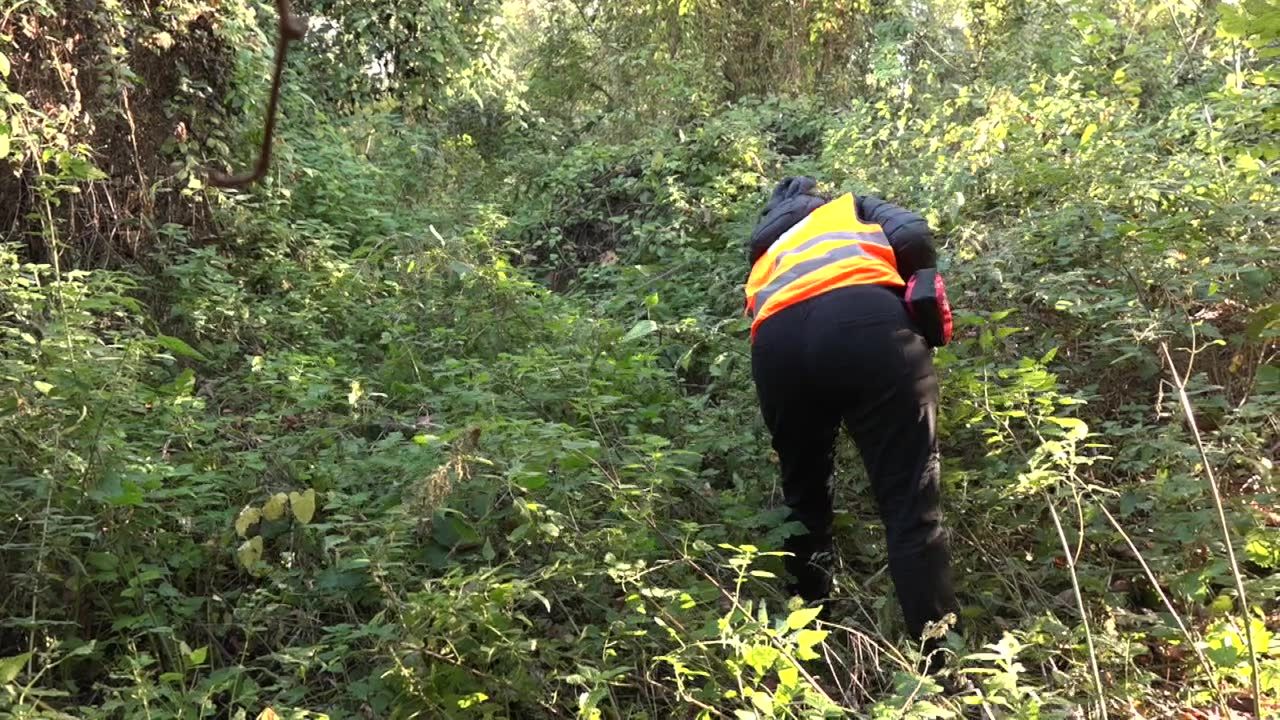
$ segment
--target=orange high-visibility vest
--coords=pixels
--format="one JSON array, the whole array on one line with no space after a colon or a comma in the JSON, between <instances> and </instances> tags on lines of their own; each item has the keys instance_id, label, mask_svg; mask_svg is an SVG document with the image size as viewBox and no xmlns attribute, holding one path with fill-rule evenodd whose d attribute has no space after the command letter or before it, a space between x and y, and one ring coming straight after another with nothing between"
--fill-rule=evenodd
<instances>
[{"instance_id":1,"label":"orange high-visibility vest","mask_svg":"<svg viewBox=\"0 0 1280 720\"><path fill-rule=\"evenodd\" d=\"M746 286L747 312L752 315L751 339L765 319L786 307L840 287L869 284L903 287L905 283L898 273L894 251L880 226L859 220L853 195L845 194L815 210L781 236L754 264Z\"/></svg>"}]
</instances>

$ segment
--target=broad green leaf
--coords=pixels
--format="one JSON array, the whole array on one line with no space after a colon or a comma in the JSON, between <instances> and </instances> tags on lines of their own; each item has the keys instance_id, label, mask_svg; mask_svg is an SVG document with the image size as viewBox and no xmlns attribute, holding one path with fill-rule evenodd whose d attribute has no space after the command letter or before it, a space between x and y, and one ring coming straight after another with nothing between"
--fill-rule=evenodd
<instances>
[{"instance_id":1,"label":"broad green leaf","mask_svg":"<svg viewBox=\"0 0 1280 720\"><path fill-rule=\"evenodd\" d=\"M1210 604L1210 612L1216 615L1224 615L1232 612L1235 606L1235 601L1230 595L1217 595Z\"/></svg>"},{"instance_id":2,"label":"broad green leaf","mask_svg":"<svg viewBox=\"0 0 1280 720\"><path fill-rule=\"evenodd\" d=\"M262 512L262 516L269 521L277 521L284 515L286 506L289 502L289 496L284 493L276 493L263 505Z\"/></svg>"},{"instance_id":3,"label":"broad green leaf","mask_svg":"<svg viewBox=\"0 0 1280 720\"><path fill-rule=\"evenodd\" d=\"M805 627L815 620L820 613L822 608L816 607L814 608L802 608L791 613L788 617L786 622L788 630L798 630Z\"/></svg>"},{"instance_id":4,"label":"broad green leaf","mask_svg":"<svg viewBox=\"0 0 1280 720\"><path fill-rule=\"evenodd\" d=\"M765 717L772 717L774 708L773 699L766 691L755 691L751 697L752 703L756 706Z\"/></svg>"},{"instance_id":5,"label":"broad green leaf","mask_svg":"<svg viewBox=\"0 0 1280 720\"><path fill-rule=\"evenodd\" d=\"M241 544L237 551L237 557L243 567L247 569L252 569L261 559L263 552L263 541L261 536L256 536Z\"/></svg>"},{"instance_id":6,"label":"broad green leaf","mask_svg":"<svg viewBox=\"0 0 1280 720\"><path fill-rule=\"evenodd\" d=\"M4 658L0 658L0 685L12 683L33 655L30 651L19 655Z\"/></svg>"},{"instance_id":7,"label":"broad green leaf","mask_svg":"<svg viewBox=\"0 0 1280 720\"><path fill-rule=\"evenodd\" d=\"M191 652L188 656L188 661L193 665L200 665L204 663L207 658L208 652L208 646L203 646Z\"/></svg>"},{"instance_id":8,"label":"broad green leaf","mask_svg":"<svg viewBox=\"0 0 1280 720\"><path fill-rule=\"evenodd\" d=\"M752 645L743 652L743 659L755 670L757 674L762 676L772 667L779 656L779 652L773 647L766 645Z\"/></svg>"},{"instance_id":9,"label":"broad green leaf","mask_svg":"<svg viewBox=\"0 0 1280 720\"><path fill-rule=\"evenodd\" d=\"M195 393L195 373L189 368L183 370L170 386L176 397L189 397Z\"/></svg>"},{"instance_id":10,"label":"broad green leaf","mask_svg":"<svg viewBox=\"0 0 1280 720\"><path fill-rule=\"evenodd\" d=\"M634 325L621 339L622 342L628 342L633 341L651 334L657 330L658 326L656 322L652 320L641 320Z\"/></svg>"},{"instance_id":11,"label":"broad green leaf","mask_svg":"<svg viewBox=\"0 0 1280 720\"><path fill-rule=\"evenodd\" d=\"M1251 534L1246 543L1245 551L1250 561L1264 568L1273 569L1280 568L1280 531L1272 531L1268 534L1258 531Z\"/></svg>"},{"instance_id":12,"label":"broad green leaf","mask_svg":"<svg viewBox=\"0 0 1280 720\"><path fill-rule=\"evenodd\" d=\"M432 522L432 535L436 542L447 548L458 550L473 548L480 546L480 536L470 524L456 511L442 508L437 510L434 514Z\"/></svg>"},{"instance_id":13,"label":"broad green leaf","mask_svg":"<svg viewBox=\"0 0 1280 720\"><path fill-rule=\"evenodd\" d=\"M545 474L537 473L524 473L514 479L515 483L526 490L532 491L540 489L548 485L549 479Z\"/></svg>"},{"instance_id":14,"label":"broad green leaf","mask_svg":"<svg viewBox=\"0 0 1280 720\"><path fill-rule=\"evenodd\" d=\"M253 506L245 506L239 513L235 522L235 527L237 534L241 537L246 537L249 529L260 521L262 514L260 510Z\"/></svg>"},{"instance_id":15,"label":"broad green leaf","mask_svg":"<svg viewBox=\"0 0 1280 720\"><path fill-rule=\"evenodd\" d=\"M205 361L208 359L184 341L175 337L164 335L157 335L155 339L157 343L177 356Z\"/></svg>"}]
</instances>

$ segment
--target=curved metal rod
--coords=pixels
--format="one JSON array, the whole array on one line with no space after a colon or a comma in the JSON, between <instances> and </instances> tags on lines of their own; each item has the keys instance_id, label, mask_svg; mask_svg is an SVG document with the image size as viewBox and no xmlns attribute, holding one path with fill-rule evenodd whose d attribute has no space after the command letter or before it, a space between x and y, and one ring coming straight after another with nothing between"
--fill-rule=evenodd
<instances>
[{"instance_id":1,"label":"curved metal rod","mask_svg":"<svg viewBox=\"0 0 1280 720\"><path fill-rule=\"evenodd\" d=\"M235 188L247 186L260 180L268 171L270 163L272 141L275 129L283 71L290 43L303 39L308 28L305 21L293 14L289 0L275 0L279 18L278 27L278 38L273 79L265 123L264 136L256 164L253 170L233 176L228 175L216 170L210 170L208 174L208 184L224 188Z\"/></svg>"}]
</instances>

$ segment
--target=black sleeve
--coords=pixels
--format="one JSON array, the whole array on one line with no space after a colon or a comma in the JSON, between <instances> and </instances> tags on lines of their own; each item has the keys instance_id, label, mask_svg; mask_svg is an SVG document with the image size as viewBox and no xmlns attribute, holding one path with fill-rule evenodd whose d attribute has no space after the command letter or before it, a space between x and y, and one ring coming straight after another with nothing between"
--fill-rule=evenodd
<instances>
[{"instance_id":1,"label":"black sleeve","mask_svg":"<svg viewBox=\"0 0 1280 720\"><path fill-rule=\"evenodd\" d=\"M866 222L880 225L894 251L899 273L905 281L919 270L936 267L937 256L933 241L932 232L923 217L878 198L869 196L856 196L856 204L859 218Z\"/></svg>"},{"instance_id":2,"label":"black sleeve","mask_svg":"<svg viewBox=\"0 0 1280 720\"><path fill-rule=\"evenodd\" d=\"M816 191L816 181L808 177L786 177L777 184L768 202L760 212L760 216L748 243L748 260L752 266L779 237L814 210L826 203L829 199Z\"/></svg>"},{"instance_id":3,"label":"black sleeve","mask_svg":"<svg viewBox=\"0 0 1280 720\"><path fill-rule=\"evenodd\" d=\"M749 263L753 265L780 236L826 202L823 198L808 194L799 194L771 205L754 230L749 243L748 256Z\"/></svg>"}]
</instances>

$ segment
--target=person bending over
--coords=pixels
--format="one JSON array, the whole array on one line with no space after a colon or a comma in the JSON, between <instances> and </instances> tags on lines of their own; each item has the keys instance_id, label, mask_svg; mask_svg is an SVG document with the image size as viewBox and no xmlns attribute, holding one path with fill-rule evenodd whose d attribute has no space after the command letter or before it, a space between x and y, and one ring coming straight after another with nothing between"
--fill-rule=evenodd
<instances>
[{"instance_id":1,"label":"person bending over","mask_svg":"<svg viewBox=\"0 0 1280 720\"><path fill-rule=\"evenodd\" d=\"M813 178L785 178L773 192L750 239L746 308L750 318L752 372L760 407L780 462L784 499L791 516L808 531L785 540L790 590L808 602L825 601L831 590L834 446L841 424L851 434L865 466L886 531L890 572L909 633L919 641L927 624L958 610L951 579L950 556L940 513L939 464L936 430L939 389L930 349L949 342L951 319L929 227L922 217L877 198L845 194L832 199L817 194Z\"/></svg>"}]
</instances>

